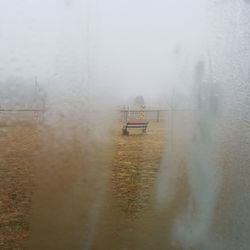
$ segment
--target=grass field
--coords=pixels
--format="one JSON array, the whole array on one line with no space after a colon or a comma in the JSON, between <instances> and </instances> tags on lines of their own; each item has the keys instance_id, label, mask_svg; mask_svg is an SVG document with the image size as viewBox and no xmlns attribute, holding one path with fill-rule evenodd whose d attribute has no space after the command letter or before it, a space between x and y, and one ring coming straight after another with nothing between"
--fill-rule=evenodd
<instances>
[{"instance_id":1,"label":"grass field","mask_svg":"<svg viewBox=\"0 0 250 250\"><path fill-rule=\"evenodd\" d=\"M160 164L166 140L164 125L159 123L151 123L146 134L142 134L140 130L131 131L130 136L121 136L118 129L115 135L114 155L112 163L112 178L111 182L114 193L121 207L124 211L133 212L135 213L145 207L151 194L152 188L153 187Z\"/></svg>"},{"instance_id":2,"label":"grass field","mask_svg":"<svg viewBox=\"0 0 250 250\"><path fill-rule=\"evenodd\" d=\"M160 164L165 142L165 128L163 123L150 123L147 134L143 134L139 131L132 131L130 136L125 136L121 135L121 123L112 132L113 149L112 153L113 157L108 169L106 169L108 175L106 184L107 192L105 196L109 205L108 212L105 208L101 210L100 221L99 225L100 227L109 220L109 225L121 225L128 220L132 223L135 218L147 208L154 186L156 177ZM41 149L41 129L36 126L9 126L1 127L0 132L0 210L0 249L25 249L24 245L30 236L31 214L33 203L33 193L36 192L36 176L37 167L47 163L43 159L41 164L36 164L41 158L40 154L44 154ZM62 159L65 169L76 162L76 155L70 153L66 156L64 151ZM64 182L60 182L61 188L67 185L67 178L72 178L71 182L74 182L73 175L67 174L63 177ZM112 217L112 213L120 217L120 222L117 224L117 218ZM110 233L118 232L119 228L115 227ZM99 238L98 233L95 234L96 241ZM105 233L101 238L105 241ZM59 160L55 164L62 164Z\"/></svg>"},{"instance_id":3,"label":"grass field","mask_svg":"<svg viewBox=\"0 0 250 250\"><path fill-rule=\"evenodd\" d=\"M0 132L0 213L0 249L19 249L22 245L29 235L30 212L32 196L35 184L33 180L34 168L34 160L36 155L39 151L38 135L38 131L36 127L18 126L10 126L6 127L1 127Z\"/></svg>"}]
</instances>

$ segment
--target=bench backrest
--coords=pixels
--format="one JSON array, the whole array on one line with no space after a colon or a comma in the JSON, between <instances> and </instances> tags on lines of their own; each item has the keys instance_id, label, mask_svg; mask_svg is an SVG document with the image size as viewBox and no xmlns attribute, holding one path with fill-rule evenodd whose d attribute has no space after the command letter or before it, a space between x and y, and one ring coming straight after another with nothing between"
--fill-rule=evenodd
<instances>
[{"instance_id":1,"label":"bench backrest","mask_svg":"<svg viewBox=\"0 0 250 250\"><path fill-rule=\"evenodd\" d=\"M127 122L126 125L127 128L147 128L148 124L148 122Z\"/></svg>"}]
</instances>

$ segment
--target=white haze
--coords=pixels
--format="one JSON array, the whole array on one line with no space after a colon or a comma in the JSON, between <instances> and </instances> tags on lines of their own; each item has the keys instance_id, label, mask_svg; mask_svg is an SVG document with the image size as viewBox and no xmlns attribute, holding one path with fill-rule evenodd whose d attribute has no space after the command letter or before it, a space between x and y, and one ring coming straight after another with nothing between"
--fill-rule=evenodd
<instances>
[{"instance_id":1,"label":"white haze","mask_svg":"<svg viewBox=\"0 0 250 250\"><path fill-rule=\"evenodd\" d=\"M29 80L36 76L41 84L49 85L57 91L67 87L72 88L76 82L86 82L87 63L89 64L92 80L90 84L124 97L138 94L150 96L165 92L178 82L173 66L177 64L182 65L186 61L190 62L195 54L200 53L198 47L202 46L202 36L204 32L204 20L205 16L204 1L195 0L191 1L111 1L63 1L59 0L47 1L19 1L13 0L11 1L1 1L0 15L1 29L1 53L0 72L2 81L12 75Z\"/></svg>"}]
</instances>

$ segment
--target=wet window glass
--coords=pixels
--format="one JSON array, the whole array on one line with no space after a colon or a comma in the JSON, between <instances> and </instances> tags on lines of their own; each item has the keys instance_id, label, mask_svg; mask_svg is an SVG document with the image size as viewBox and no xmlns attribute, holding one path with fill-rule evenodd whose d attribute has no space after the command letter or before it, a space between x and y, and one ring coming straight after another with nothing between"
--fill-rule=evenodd
<instances>
[{"instance_id":1,"label":"wet window glass","mask_svg":"<svg viewBox=\"0 0 250 250\"><path fill-rule=\"evenodd\" d=\"M143 0L45 0L41 1L23 0L0 0L0 249L63 250L116 250L215 249L222 250L249 249L250 217L250 195L249 191L250 161L250 0L244 0Z\"/></svg>"}]
</instances>

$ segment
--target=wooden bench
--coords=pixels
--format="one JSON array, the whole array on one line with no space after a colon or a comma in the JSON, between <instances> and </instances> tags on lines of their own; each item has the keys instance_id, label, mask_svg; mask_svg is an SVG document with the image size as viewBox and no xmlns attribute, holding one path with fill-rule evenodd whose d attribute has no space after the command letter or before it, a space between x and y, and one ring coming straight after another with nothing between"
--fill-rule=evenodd
<instances>
[{"instance_id":1,"label":"wooden bench","mask_svg":"<svg viewBox=\"0 0 250 250\"><path fill-rule=\"evenodd\" d=\"M145 133L146 133L146 130L149 122L147 121L148 122L141 120L135 120L133 121L129 121L124 124L122 131L123 135L129 135L129 133L128 129L142 129L142 132Z\"/></svg>"}]
</instances>

